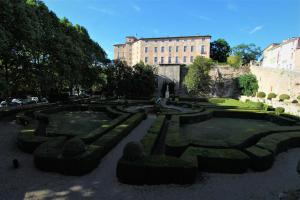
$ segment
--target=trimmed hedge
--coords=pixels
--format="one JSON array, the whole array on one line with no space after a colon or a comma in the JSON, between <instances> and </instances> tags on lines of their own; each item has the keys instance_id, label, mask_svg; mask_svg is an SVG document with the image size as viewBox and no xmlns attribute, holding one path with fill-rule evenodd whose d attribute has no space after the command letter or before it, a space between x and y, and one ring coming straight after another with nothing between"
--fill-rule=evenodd
<instances>
[{"instance_id":1,"label":"trimmed hedge","mask_svg":"<svg viewBox=\"0 0 300 200\"><path fill-rule=\"evenodd\" d=\"M211 111L204 111L204 112L192 114L188 114L180 115L179 118L180 124L186 124L190 123L201 122L212 118L213 115Z\"/></svg>"},{"instance_id":2,"label":"trimmed hedge","mask_svg":"<svg viewBox=\"0 0 300 200\"><path fill-rule=\"evenodd\" d=\"M164 115L159 115L146 134L141 141L142 145L144 146L144 150L146 155L151 155L162 131L166 121L166 116Z\"/></svg>"},{"instance_id":3,"label":"trimmed hedge","mask_svg":"<svg viewBox=\"0 0 300 200\"><path fill-rule=\"evenodd\" d=\"M208 102L208 99L207 98L193 97L179 97L179 101L195 102Z\"/></svg>"},{"instance_id":4,"label":"trimmed hedge","mask_svg":"<svg viewBox=\"0 0 300 200\"><path fill-rule=\"evenodd\" d=\"M190 184L194 183L196 178L197 172L197 168L192 164L190 162L173 157L157 155L152 155L136 161L128 161L121 158L118 163L117 168L117 176L119 181L123 183L130 184L141 185L146 184L150 185L157 184Z\"/></svg>"},{"instance_id":5,"label":"trimmed hedge","mask_svg":"<svg viewBox=\"0 0 300 200\"><path fill-rule=\"evenodd\" d=\"M241 151L236 149L218 149L212 148L194 147L190 147L184 152L183 157L190 156L196 156L198 160L198 166L199 170L208 172L231 173L242 173L244 172L248 169L250 161L250 157Z\"/></svg>"},{"instance_id":6,"label":"trimmed hedge","mask_svg":"<svg viewBox=\"0 0 300 200\"><path fill-rule=\"evenodd\" d=\"M282 107L278 107L276 108L275 109L275 113L278 115L282 114L283 112L284 114L285 109Z\"/></svg>"},{"instance_id":7,"label":"trimmed hedge","mask_svg":"<svg viewBox=\"0 0 300 200\"><path fill-rule=\"evenodd\" d=\"M261 139L256 145L257 146L268 150L274 154L272 155L276 155L291 148L300 147L300 131L296 131L298 132L285 132L269 135Z\"/></svg>"},{"instance_id":8,"label":"trimmed hedge","mask_svg":"<svg viewBox=\"0 0 300 200\"><path fill-rule=\"evenodd\" d=\"M279 97L280 102L281 101L288 100L290 99L290 96L286 94L281 94Z\"/></svg>"},{"instance_id":9,"label":"trimmed hedge","mask_svg":"<svg viewBox=\"0 0 300 200\"><path fill-rule=\"evenodd\" d=\"M179 127L180 125L179 120L179 116L173 115L175 116L172 116L169 122L169 124L166 135L165 144L165 154L168 155L173 156L177 156L177 157L181 155L189 145L189 141L185 138L184 138L180 135L180 131Z\"/></svg>"},{"instance_id":10,"label":"trimmed hedge","mask_svg":"<svg viewBox=\"0 0 300 200\"><path fill-rule=\"evenodd\" d=\"M266 93L264 92L258 92L257 95L258 98L265 98L266 97Z\"/></svg>"},{"instance_id":11,"label":"trimmed hedge","mask_svg":"<svg viewBox=\"0 0 300 200\"><path fill-rule=\"evenodd\" d=\"M265 149L261 148L257 146L253 146L248 148L245 150L245 154L246 152L250 158L250 166L253 170L258 171L263 171L268 169L272 166L274 161L274 157L272 153L269 151Z\"/></svg>"},{"instance_id":12,"label":"trimmed hedge","mask_svg":"<svg viewBox=\"0 0 300 200\"><path fill-rule=\"evenodd\" d=\"M94 169L99 163L102 157L108 152L124 137L137 125L146 117L145 113L137 113L120 124L105 134L93 143L90 145L86 146L85 151L78 152L65 154L64 152L65 144L70 142L74 140L73 138L66 142L66 137L57 137L50 140L42 144L35 150L34 155L34 161L37 168L46 171L53 171L58 172L63 174L74 175L82 175L87 173Z\"/></svg>"},{"instance_id":13,"label":"trimmed hedge","mask_svg":"<svg viewBox=\"0 0 300 200\"><path fill-rule=\"evenodd\" d=\"M267 99L271 100L272 99L277 97L278 96L274 93L269 93L267 97Z\"/></svg>"},{"instance_id":14,"label":"trimmed hedge","mask_svg":"<svg viewBox=\"0 0 300 200\"><path fill-rule=\"evenodd\" d=\"M217 104L225 103L225 100L227 99L221 98L210 98L209 101L210 103Z\"/></svg>"},{"instance_id":15,"label":"trimmed hedge","mask_svg":"<svg viewBox=\"0 0 300 200\"><path fill-rule=\"evenodd\" d=\"M120 116L109 122L104 124L99 128L92 131L87 134L83 134L79 136L84 142L89 144L90 143L94 141L98 138L105 134L109 131L115 127L119 124L123 122L131 116L131 114L124 114Z\"/></svg>"}]
</instances>

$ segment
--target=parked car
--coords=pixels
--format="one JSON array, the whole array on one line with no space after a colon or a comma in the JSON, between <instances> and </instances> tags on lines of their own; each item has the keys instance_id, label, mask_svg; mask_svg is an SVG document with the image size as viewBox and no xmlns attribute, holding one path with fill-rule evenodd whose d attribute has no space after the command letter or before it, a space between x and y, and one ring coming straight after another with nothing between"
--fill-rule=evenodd
<instances>
[{"instance_id":1,"label":"parked car","mask_svg":"<svg viewBox=\"0 0 300 200\"><path fill-rule=\"evenodd\" d=\"M7 105L8 105L6 101L1 101L0 106L1 107L7 107Z\"/></svg>"},{"instance_id":2,"label":"parked car","mask_svg":"<svg viewBox=\"0 0 300 200\"><path fill-rule=\"evenodd\" d=\"M48 103L48 102L47 98L43 97L42 97L40 101L42 103Z\"/></svg>"},{"instance_id":3,"label":"parked car","mask_svg":"<svg viewBox=\"0 0 300 200\"><path fill-rule=\"evenodd\" d=\"M39 102L39 98L37 97L30 97L30 98L31 101L35 101L37 104Z\"/></svg>"},{"instance_id":4,"label":"parked car","mask_svg":"<svg viewBox=\"0 0 300 200\"><path fill-rule=\"evenodd\" d=\"M12 102L8 105L13 106L18 106L23 105L23 102L19 99L14 98L10 101Z\"/></svg>"}]
</instances>

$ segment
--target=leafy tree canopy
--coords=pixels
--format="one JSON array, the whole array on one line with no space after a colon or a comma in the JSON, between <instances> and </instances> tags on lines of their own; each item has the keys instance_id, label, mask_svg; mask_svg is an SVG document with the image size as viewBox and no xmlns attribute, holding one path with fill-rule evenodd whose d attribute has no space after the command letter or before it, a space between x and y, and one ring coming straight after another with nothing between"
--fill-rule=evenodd
<instances>
[{"instance_id":1,"label":"leafy tree canopy","mask_svg":"<svg viewBox=\"0 0 300 200\"><path fill-rule=\"evenodd\" d=\"M236 56L240 56L242 59L242 61L243 65L248 64L253 60L256 60L261 56L262 52L260 47L258 47L254 44L241 44L234 47L232 49L232 54Z\"/></svg>"},{"instance_id":2,"label":"leafy tree canopy","mask_svg":"<svg viewBox=\"0 0 300 200\"><path fill-rule=\"evenodd\" d=\"M258 87L258 82L256 76L252 74L245 74L238 77L238 83L239 87L241 90L242 94L247 96L251 96L256 95L254 94L258 91L259 85Z\"/></svg>"},{"instance_id":3,"label":"leafy tree canopy","mask_svg":"<svg viewBox=\"0 0 300 200\"><path fill-rule=\"evenodd\" d=\"M210 57L214 60L220 62L226 62L226 60L230 53L230 46L225 39L219 39L217 40L212 42L211 44Z\"/></svg>"},{"instance_id":4,"label":"leafy tree canopy","mask_svg":"<svg viewBox=\"0 0 300 200\"><path fill-rule=\"evenodd\" d=\"M199 57L196 57L193 63L188 68L188 72L184 80L184 84L187 88L188 92L193 95L203 94L207 94L210 90L210 86L211 78L209 74L210 69L211 70L213 63L214 62L210 59L198 56Z\"/></svg>"}]
</instances>

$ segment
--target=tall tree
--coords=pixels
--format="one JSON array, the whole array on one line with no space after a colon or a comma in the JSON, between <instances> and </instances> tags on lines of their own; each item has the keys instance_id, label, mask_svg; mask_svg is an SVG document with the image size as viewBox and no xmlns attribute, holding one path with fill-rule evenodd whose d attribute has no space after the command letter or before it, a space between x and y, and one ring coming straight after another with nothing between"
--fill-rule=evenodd
<instances>
[{"instance_id":1,"label":"tall tree","mask_svg":"<svg viewBox=\"0 0 300 200\"><path fill-rule=\"evenodd\" d=\"M257 60L262 54L261 48L256 46L255 44L241 44L234 47L232 49L232 54L236 56L240 56L242 59L242 61L243 65L248 64L253 60Z\"/></svg>"},{"instance_id":2,"label":"tall tree","mask_svg":"<svg viewBox=\"0 0 300 200\"><path fill-rule=\"evenodd\" d=\"M185 76L184 83L187 88L188 92L193 95L201 95L209 93L210 89L211 79L209 72L211 69L213 64L213 60L198 56L190 66L189 66L187 75Z\"/></svg>"},{"instance_id":3,"label":"tall tree","mask_svg":"<svg viewBox=\"0 0 300 200\"><path fill-rule=\"evenodd\" d=\"M210 57L214 60L220 62L226 62L228 55L229 57L230 51L230 47L226 40L224 39L218 39L218 40L211 42L211 44Z\"/></svg>"}]
</instances>

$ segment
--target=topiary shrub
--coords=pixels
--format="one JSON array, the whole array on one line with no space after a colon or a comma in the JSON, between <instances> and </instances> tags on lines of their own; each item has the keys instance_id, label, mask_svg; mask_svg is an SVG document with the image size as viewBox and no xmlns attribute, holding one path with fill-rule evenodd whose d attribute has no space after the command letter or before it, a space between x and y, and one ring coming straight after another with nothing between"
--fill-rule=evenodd
<instances>
[{"instance_id":1,"label":"topiary shrub","mask_svg":"<svg viewBox=\"0 0 300 200\"><path fill-rule=\"evenodd\" d=\"M277 97L278 96L274 93L269 93L267 97L267 99L271 100L272 99Z\"/></svg>"},{"instance_id":2,"label":"topiary shrub","mask_svg":"<svg viewBox=\"0 0 300 200\"><path fill-rule=\"evenodd\" d=\"M290 99L290 96L286 94L281 94L279 97L280 102L281 101L288 100Z\"/></svg>"},{"instance_id":3,"label":"topiary shrub","mask_svg":"<svg viewBox=\"0 0 300 200\"><path fill-rule=\"evenodd\" d=\"M86 147L84 143L80 138L76 137L74 137L66 142L63 148L62 155L66 157L70 157L78 155L84 153L86 151Z\"/></svg>"},{"instance_id":4,"label":"topiary shrub","mask_svg":"<svg viewBox=\"0 0 300 200\"><path fill-rule=\"evenodd\" d=\"M298 98L297 99L300 101L300 95L296 97Z\"/></svg>"},{"instance_id":5,"label":"topiary shrub","mask_svg":"<svg viewBox=\"0 0 300 200\"><path fill-rule=\"evenodd\" d=\"M298 101L297 100L293 100L292 103L298 103Z\"/></svg>"},{"instance_id":6,"label":"topiary shrub","mask_svg":"<svg viewBox=\"0 0 300 200\"><path fill-rule=\"evenodd\" d=\"M258 92L257 95L258 98L265 98L266 97L266 93L264 92Z\"/></svg>"},{"instance_id":7,"label":"topiary shrub","mask_svg":"<svg viewBox=\"0 0 300 200\"><path fill-rule=\"evenodd\" d=\"M275 109L275 113L278 115L284 113L285 109L282 107L278 107Z\"/></svg>"},{"instance_id":8,"label":"topiary shrub","mask_svg":"<svg viewBox=\"0 0 300 200\"><path fill-rule=\"evenodd\" d=\"M143 146L140 142L129 142L125 147L123 151L123 158L124 160L133 161L137 160L142 159L145 155L144 151Z\"/></svg>"}]
</instances>

